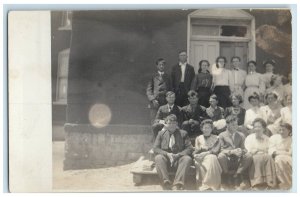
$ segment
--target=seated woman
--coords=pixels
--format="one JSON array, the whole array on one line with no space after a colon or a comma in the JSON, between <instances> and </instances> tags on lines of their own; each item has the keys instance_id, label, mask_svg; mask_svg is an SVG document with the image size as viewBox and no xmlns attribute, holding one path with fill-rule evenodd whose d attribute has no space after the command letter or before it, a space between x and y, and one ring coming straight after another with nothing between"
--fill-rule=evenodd
<instances>
[{"instance_id":1,"label":"seated woman","mask_svg":"<svg viewBox=\"0 0 300 197\"><path fill-rule=\"evenodd\" d=\"M287 123L283 123L281 126L280 133L272 136L271 137L269 141L270 145L269 146L269 154L274 158L275 162L276 176L280 183L279 184L280 189L290 189L292 185L292 141L291 137L292 131L292 127L291 125Z\"/></svg>"},{"instance_id":2,"label":"seated woman","mask_svg":"<svg viewBox=\"0 0 300 197\"><path fill-rule=\"evenodd\" d=\"M246 111L245 116L244 125L248 130L250 133L253 128L253 124L252 126L253 120L255 120L257 118L262 118L261 116L260 107L260 103L259 101L260 97L255 91L255 93L249 96L248 99L249 102L252 107L247 110Z\"/></svg>"},{"instance_id":3,"label":"seated woman","mask_svg":"<svg viewBox=\"0 0 300 197\"><path fill-rule=\"evenodd\" d=\"M274 188L276 185L276 181L275 164L272 158L268 153L269 145L269 137L263 134L266 129L266 123L262 118L258 118L253 121L253 129L255 133L250 134L245 140L245 147L250 154L252 154L253 160L253 164L250 166L249 173L250 182L253 189L259 189Z\"/></svg>"},{"instance_id":4,"label":"seated woman","mask_svg":"<svg viewBox=\"0 0 300 197\"><path fill-rule=\"evenodd\" d=\"M283 77L280 75L273 75L271 78L270 85L272 86L266 90L266 93L273 92L278 95L276 96L278 97L277 99L279 103L283 104L283 100L285 95L285 88L283 84Z\"/></svg>"},{"instance_id":5,"label":"seated woman","mask_svg":"<svg viewBox=\"0 0 300 197\"><path fill-rule=\"evenodd\" d=\"M218 106L218 99L216 95L214 94L210 96L209 100L210 106L206 109L206 113L207 117L213 121L213 124L215 128L213 132L213 133L218 135L218 134L226 129L226 122L224 118L224 110L222 107Z\"/></svg>"},{"instance_id":6,"label":"seated woman","mask_svg":"<svg viewBox=\"0 0 300 197\"><path fill-rule=\"evenodd\" d=\"M278 95L274 92L270 92L265 95L267 105L260 107L260 116L264 119L267 124L267 128L271 133L266 132L267 135L270 136L273 134L274 134L278 133L279 129L278 125L276 123L275 125L277 119L281 117L280 111L281 111L282 106L278 101Z\"/></svg>"},{"instance_id":7,"label":"seated woman","mask_svg":"<svg viewBox=\"0 0 300 197\"><path fill-rule=\"evenodd\" d=\"M211 134L213 129L213 123L210 119L206 119L201 123L200 127L203 133L203 135L198 136L195 141L195 150L193 154L196 168L196 179L199 187L201 183L203 184L199 188L200 191L209 190L219 190L221 183L221 177L222 169L218 161L217 155L220 150L220 144L219 140L217 136Z\"/></svg>"},{"instance_id":8,"label":"seated woman","mask_svg":"<svg viewBox=\"0 0 300 197\"><path fill-rule=\"evenodd\" d=\"M237 94L232 94L231 96L230 94L231 103L232 101L232 106L226 108L224 114L225 118L230 115L234 115L237 116L238 120L238 124L239 126L244 125L245 114L246 110L239 105L243 102L242 97L241 95Z\"/></svg>"}]
</instances>

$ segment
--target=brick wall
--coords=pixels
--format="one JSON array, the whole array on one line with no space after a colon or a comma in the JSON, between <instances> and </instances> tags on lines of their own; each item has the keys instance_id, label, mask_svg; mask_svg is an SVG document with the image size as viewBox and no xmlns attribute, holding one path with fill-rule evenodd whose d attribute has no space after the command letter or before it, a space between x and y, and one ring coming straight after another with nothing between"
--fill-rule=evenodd
<instances>
[{"instance_id":1,"label":"brick wall","mask_svg":"<svg viewBox=\"0 0 300 197\"><path fill-rule=\"evenodd\" d=\"M150 128L146 126L133 125L110 125L104 128L97 128L87 124L65 124L65 151L64 170L79 169L96 168L106 166L111 166L124 164L136 161L141 156L147 153L151 149L152 145L151 138L152 140L152 134Z\"/></svg>"}]
</instances>

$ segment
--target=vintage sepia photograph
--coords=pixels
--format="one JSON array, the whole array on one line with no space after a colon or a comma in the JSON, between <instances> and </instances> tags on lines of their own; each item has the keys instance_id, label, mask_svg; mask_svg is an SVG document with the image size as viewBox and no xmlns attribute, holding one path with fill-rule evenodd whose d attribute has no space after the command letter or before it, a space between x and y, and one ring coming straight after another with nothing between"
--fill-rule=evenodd
<instances>
[{"instance_id":1,"label":"vintage sepia photograph","mask_svg":"<svg viewBox=\"0 0 300 197\"><path fill-rule=\"evenodd\" d=\"M244 192L260 191L269 192L278 191L289 192L293 186L292 132L292 34L291 11L287 9L219 9L104 10L78 11L51 11L51 74L52 96L52 179L53 191L148 192L181 191L204 192L214 192L239 191Z\"/></svg>"}]
</instances>

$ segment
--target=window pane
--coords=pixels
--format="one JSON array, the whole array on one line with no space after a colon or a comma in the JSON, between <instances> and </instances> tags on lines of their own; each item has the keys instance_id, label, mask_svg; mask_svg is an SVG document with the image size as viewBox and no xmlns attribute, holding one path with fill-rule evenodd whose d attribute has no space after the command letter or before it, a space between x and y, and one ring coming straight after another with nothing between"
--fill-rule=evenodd
<instances>
[{"instance_id":1,"label":"window pane","mask_svg":"<svg viewBox=\"0 0 300 197\"><path fill-rule=\"evenodd\" d=\"M59 53L58 62L59 68L57 69L59 69L58 73L58 77L66 77L68 76L68 72L69 58L69 54L70 50L69 49L65 49L67 50L62 51Z\"/></svg>"},{"instance_id":2,"label":"window pane","mask_svg":"<svg viewBox=\"0 0 300 197\"><path fill-rule=\"evenodd\" d=\"M247 27L245 26L221 26L221 36L231 36L242 37L246 37L247 31Z\"/></svg>"},{"instance_id":3,"label":"window pane","mask_svg":"<svg viewBox=\"0 0 300 197\"><path fill-rule=\"evenodd\" d=\"M58 100L66 100L67 98L67 78L59 78L58 83Z\"/></svg>"},{"instance_id":4,"label":"window pane","mask_svg":"<svg viewBox=\"0 0 300 197\"><path fill-rule=\"evenodd\" d=\"M192 28L192 35L203 35L218 36L219 34L219 26L202 25L193 25Z\"/></svg>"}]
</instances>

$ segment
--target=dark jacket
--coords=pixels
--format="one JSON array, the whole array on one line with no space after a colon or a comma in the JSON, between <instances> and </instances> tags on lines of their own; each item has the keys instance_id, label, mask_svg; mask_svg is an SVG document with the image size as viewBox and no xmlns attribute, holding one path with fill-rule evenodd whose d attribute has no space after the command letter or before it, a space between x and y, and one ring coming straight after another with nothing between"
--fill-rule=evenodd
<instances>
[{"instance_id":1,"label":"dark jacket","mask_svg":"<svg viewBox=\"0 0 300 197\"><path fill-rule=\"evenodd\" d=\"M165 97L166 92L171 90L171 79L169 75L165 73L164 73L161 78L160 75L157 73L155 73L152 77L147 86L146 93L149 101L156 99L159 101L159 98L157 97Z\"/></svg>"},{"instance_id":2,"label":"dark jacket","mask_svg":"<svg viewBox=\"0 0 300 197\"><path fill-rule=\"evenodd\" d=\"M187 105L187 106L182 107L181 112L182 110L183 117L183 121L184 121L192 119L198 121L199 121L199 123L205 119L209 118L208 117L205 110L206 110L206 108L202 106L198 105L196 107L194 111L192 111L192 109L191 105Z\"/></svg>"},{"instance_id":3,"label":"dark jacket","mask_svg":"<svg viewBox=\"0 0 300 197\"><path fill-rule=\"evenodd\" d=\"M171 135L167 129L163 128L158 134L155 141L153 148L154 153L159 154L165 155L166 157L167 153L170 153L179 154L179 156L190 155L190 157L193 151L193 147L186 131L177 129L174 133L175 141L175 147L176 147L172 152L171 149L169 147L169 143Z\"/></svg>"},{"instance_id":4,"label":"dark jacket","mask_svg":"<svg viewBox=\"0 0 300 197\"><path fill-rule=\"evenodd\" d=\"M221 145L221 154L222 152L226 154L227 154L229 150L234 150L232 149L241 148L244 152L245 150L244 144L245 138L245 137L243 133L236 131L234 139L234 141L233 141L230 133L227 129L226 131L219 134L219 138Z\"/></svg>"},{"instance_id":5,"label":"dark jacket","mask_svg":"<svg viewBox=\"0 0 300 197\"><path fill-rule=\"evenodd\" d=\"M155 120L154 122L158 122L160 120L164 120L168 115L172 114L176 115L179 127L180 126L181 126L183 120L181 110L178 106L174 104L174 105L171 111L169 112L168 104L164 105L160 107L159 108L156 115Z\"/></svg>"},{"instance_id":6,"label":"dark jacket","mask_svg":"<svg viewBox=\"0 0 300 197\"><path fill-rule=\"evenodd\" d=\"M179 64L176 64L172 69L171 73L172 87L174 92L176 92L179 90L179 86L181 79L182 71L181 73L181 68ZM188 91L191 89L191 85L193 80L195 76L195 72L193 66L186 64L185 73L184 82L184 86L187 91Z\"/></svg>"}]
</instances>

